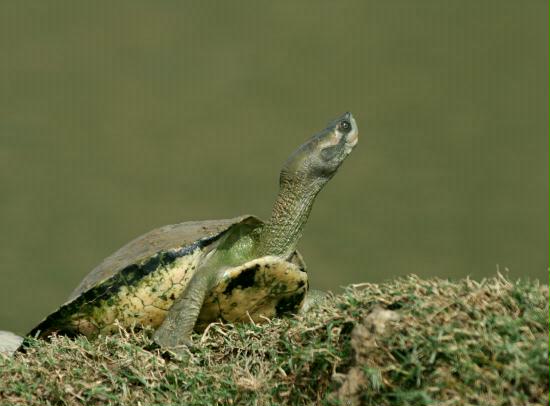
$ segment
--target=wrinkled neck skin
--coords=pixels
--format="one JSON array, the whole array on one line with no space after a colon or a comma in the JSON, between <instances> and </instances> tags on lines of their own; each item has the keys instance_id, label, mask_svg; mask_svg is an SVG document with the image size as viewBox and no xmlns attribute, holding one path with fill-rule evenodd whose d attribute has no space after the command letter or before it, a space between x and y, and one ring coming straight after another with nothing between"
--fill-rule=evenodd
<instances>
[{"instance_id":1,"label":"wrinkled neck skin","mask_svg":"<svg viewBox=\"0 0 550 406\"><path fill-rule=\"evenodd\" d=\"M326 182L326 180L318 179L312 181L304 177L296 176L289 179L282 179L278 196L275 202L270 219L262 228L256 252L257 256L276 256L287 259L295 250L297 243L303 232L304 227L312 208L315 198Z\"/></svg>"}]
</instances>

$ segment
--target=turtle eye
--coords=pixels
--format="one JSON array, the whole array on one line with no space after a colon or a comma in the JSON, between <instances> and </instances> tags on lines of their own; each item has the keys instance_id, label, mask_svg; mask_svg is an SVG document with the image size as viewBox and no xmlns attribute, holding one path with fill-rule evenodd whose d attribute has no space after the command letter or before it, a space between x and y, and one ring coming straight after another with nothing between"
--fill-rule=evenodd
<instances>
[{"instance_id":1,"label":"turtle eye","mask_svg":"<svg viewBox=\"0 0 550 406\"><path fill-rule=\"evenodd\" d=\"M344 120L342 121L341 121L339 126L342 131L347 132L351 130L351 123L349 121L345 120Z\"/></svg>"}]
</instances>

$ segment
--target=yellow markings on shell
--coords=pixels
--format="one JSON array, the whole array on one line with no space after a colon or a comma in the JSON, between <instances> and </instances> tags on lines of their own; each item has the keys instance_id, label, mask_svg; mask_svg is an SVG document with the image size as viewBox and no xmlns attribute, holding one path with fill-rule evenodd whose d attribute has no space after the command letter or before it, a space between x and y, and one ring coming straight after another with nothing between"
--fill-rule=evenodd
<instances>
[{"instance_id":1,"label":"yellow markings on shell","mask_svg":"<svg viewBox=\"0 0 550 406\"><path fill-rule=\"evenodd\" d=\"M116 294L108 300L102 300L95 306L90 314L75 314L72 318L73 324L80 333L88 336L100 333L106 334L116 332L118 328L117 323L123 327L144 326L158 327L163 321L174 301L181 295L197 268L202 252L197 248L194 252L178 259L165 267L161 267L140 279L135 285L122 286Z\"/></svg>"},{"instance_id":2,"label":"yellow markings on shell","mask_svg":"<svg viewBox=\"0 0 550 406\"><path fill-rule=\"evenodd\" d=\"M251 261L241 266L227 269L222 277L221 282L212 289L207 296L198 319L196 328L200 330L204 328L210 323L221 319L231 322L249 322L251 318L257 324L275 316L277 312L276 306L281 300L296 296L303 292L304 299L307 288L307 274L300 270L298 266L275 257L268 256ZM241 288L237 286L226 294L228 286L245 271L249 270L256 267L253 283L246 287Z\"/></svg>"}]
</instances>

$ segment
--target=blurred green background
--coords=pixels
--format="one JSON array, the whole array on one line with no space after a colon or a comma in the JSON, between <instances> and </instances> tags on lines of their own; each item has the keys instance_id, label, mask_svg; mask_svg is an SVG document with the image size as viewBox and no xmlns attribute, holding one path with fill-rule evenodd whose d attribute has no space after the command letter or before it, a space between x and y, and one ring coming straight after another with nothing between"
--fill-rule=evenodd
<instances>
[{"instance_id":1,"label":"blurred green background","mask_svg":"<svg viewBox=\"0 0 550 406\"><path fill-rule=\"evenodd\" d=\"M510 277L547 279L548 259L548 76L548 6L546 1L451 1L193 2L151 1L79 2L71 1L2 1L0 14L0 328L23 333L60 304L88 271L129 240L157 226L195 219L227 218L248 212L267 217L277 191L279 170L286 157L303 141L344 111L353 111L360 128L360 144L317 200L300 247L308 262L313 287L338 291L342 285L366 281L377 282L412 272L424 276L480 278L508 268Z\"/></svg>"}]
</instances>

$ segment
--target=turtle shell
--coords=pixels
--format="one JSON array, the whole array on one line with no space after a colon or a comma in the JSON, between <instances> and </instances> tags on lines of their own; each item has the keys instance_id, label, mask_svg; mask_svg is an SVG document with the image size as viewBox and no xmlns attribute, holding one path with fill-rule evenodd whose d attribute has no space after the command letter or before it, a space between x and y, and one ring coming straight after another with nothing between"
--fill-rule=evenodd
<instances>
[{"instance_id":1,"label":"turtle shell","mask_svg":"<svg viewBox=\"0 0 550 406\"><path fill-rule=\"evenodd\" d=\"M290 313L298 313L306 296L308 285L307 274L300 268L300 264L292 263L277 257L267 256L252 260L240 266L224 270L220 281L209 293L205 299L194 329L201 331L210 323L218 320L236 322L252 322L261 323L270 318Z\"/></svg>"},{"instance_id":2,"label":"turtle shell","mask_svg":"<svg viewBox=\"0 0 550 406\"><path fill-rule=\"evenodd\" d=\"M174 301L181 295L197 269L202 258L231 227L238 225L248 227L251 231L263 224L257 217L246 215L231 219L187 222L158 228L135 239L107 258L87 275L71 295L68 301L31 330L30 336L46 337L55 332L70 335L82 334L92 336L101 333L107 334L118 331L118 325L129 327L135 325L157 327L161 324ZM264 315L268 317L284 309L288 312L295 312L303 299L308 284L298 286L305 277L305 265L299 253L295 252L289 261L258 259L244 265L226 270L222 281L206 299L207 309L201 313L197 326L201 328L208 322L220 319L228 321L241 321L247 310L257 318L261 311L257 311L262 305L271 310ZM243 280L247 270L258 266L262 269L258 272L254 271L255 278L248 280L249 286L232 284L238 289L227 289L232 281ZM288 292L281 292L280 298L275 297L276 281L278 277L288 285ZM247 296L254 298L252 308L245 305ZM295 302L294 306L284 306L292 296ZM236 310L241 316L235 318ZM229 311L229 307L235 308L233 312ZM285 274L285 266L290 273Z\"/></svg>"}]
</instances>

